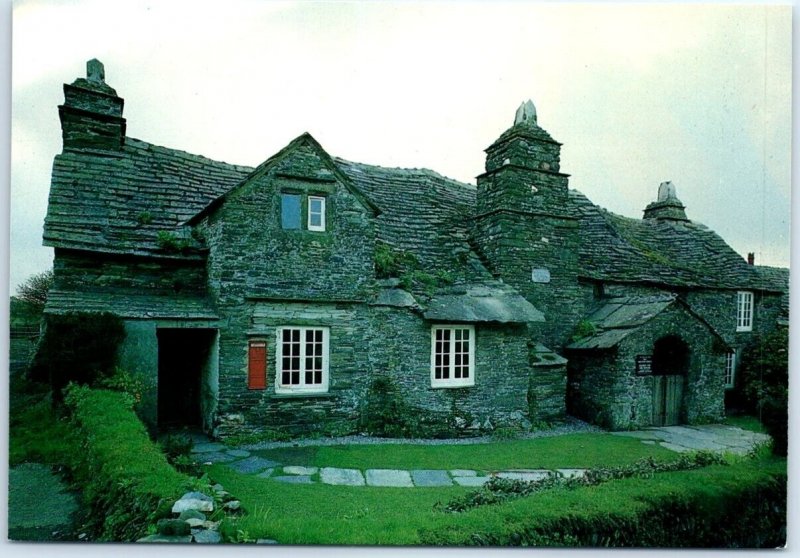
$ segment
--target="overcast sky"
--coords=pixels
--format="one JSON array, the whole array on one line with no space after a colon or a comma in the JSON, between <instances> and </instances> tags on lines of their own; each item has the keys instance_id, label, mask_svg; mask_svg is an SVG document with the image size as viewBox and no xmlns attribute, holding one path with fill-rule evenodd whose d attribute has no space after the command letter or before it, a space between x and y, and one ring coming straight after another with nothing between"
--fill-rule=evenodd
<instances>
[{"instance_id":1,"label":"overcast sky","mask_svg":"<svg viewBox=\"0 0 800 558\"><path fill-rule=\"evenodd\" d=\"M755 252L757 263L789 266L791 127L791 7L609 4L579 5L481 2L419 3L334 3L242 1L211 2L56 1L24 0L15 3L13 26L10 288L52 264L52 250L40 246L52 161L62 147L57 108L63 101L62 84L84 76L86 60L96 57L105 64L106 80L124 99L128 136L233 163L255 166L306 130L332 155L384 166L425 167L469 183L483 170L485 148L513 123L515 108L528 97L536 104L540 125L562 144L562 171L571 174L570 186L615 213L638 218L662 181L672 180L690 218L712 227L740 253Z\"/></svg>"}]
</instances>

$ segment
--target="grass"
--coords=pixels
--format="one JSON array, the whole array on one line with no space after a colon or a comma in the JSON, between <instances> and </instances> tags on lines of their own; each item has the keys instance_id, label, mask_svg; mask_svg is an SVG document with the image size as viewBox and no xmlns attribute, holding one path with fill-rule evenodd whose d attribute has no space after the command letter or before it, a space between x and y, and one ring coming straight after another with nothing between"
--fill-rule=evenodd
<instances>
[{"instance_id":1,"label":"grass","mask_svg":"<svg viewBox=\"0 0 800 558\"><path fill-rule=\"evenodd\" d=\"M757 417L749 415L739 415L735 416L728 416L725 420L726 424L750 431L760 433L768 433L766 429Z\"/></svg>"},{"instance_id":2,"label":"grass","mask_svg":"<svg viewBox=\"0 0 800 558\"><path fill-rule=\"evenodd\" d=\"M620 516L631 517L651 506L654 499L672 497L678 494L689 494L710 506L745 482L786 470L786 460L769 459L760 461L742 460L727 466L713 466L698 470L659 474L649 479L634 478L608 482L603 485L573 489L556 489L497 505L483 506L458 514L447 513L433 508L437 502L445 503L471 490L463 487L419 488L412 489L315 485L288 485L238 473L222 465L210 466L209 474L240 500L247 513L227 529L239 530L246 539L270 538L285 544L371 545L469 544L473 533L510 533L541 522L557 526L567 518Z\"/></svg>"},{"instance_id":3,"label":"grass","mask_svg":"<svg viewBox=\"0 0 800 558\"><path fill-rule=\"evenodd\" d=\"M668 459L676 455L672 452L657 445L647 445L636 439L601 433L597 434L579 434L523 440L496 441L491 443L452 445L433 445L429 446L405 444L360 445L289 448L254 451L258 455L286 464L366 469L372 468L423 469L473 469L485 471L520 468L581 468L624 465L645 457Z\"/></svg>"}]
</instances>

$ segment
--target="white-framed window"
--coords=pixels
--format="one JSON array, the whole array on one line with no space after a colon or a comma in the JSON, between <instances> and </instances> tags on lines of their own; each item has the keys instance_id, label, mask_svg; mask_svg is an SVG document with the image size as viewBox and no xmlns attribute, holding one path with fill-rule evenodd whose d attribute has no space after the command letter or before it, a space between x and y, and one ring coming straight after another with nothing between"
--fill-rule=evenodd
<instances>
[{"instance_id":1,"label":"white-framed window","mask_svg":"<svg viewBox=\"0 0 800 558\"><path fill-rule=\"evenodd\" d=\"M737 321L736 332L743 332L752 331L753 323L753 293L749 291L738 291L737 296Z\"/></svg>"},{"instance_id":2,"label":"white-framed window","mask_svg":"<svg viewBox=\"0 0 800 558\"><path fill-rule=\"evenodd\" d=\"M328 391L329 383L329 327L314 327L286 326L277 328L276 359L276 380L275 389L276 393L324 393Z\"/></svg>"},{"instance_id":3,"label":"white-framed window","mask_svg":"<svg viewBox=\"0 0 800 558\"><path fill-rule=\"evenodd\" d=\"M726 353L724 377L724 385L726 389L730 389L734 387L735 383L736 361L736 351Z\"/></svg>"},{"instance_id":4,"label":"white-framed window","mask_svg":"<svg viewBox=\"0 0 800 558\"><path fill-rule=\"evenodd\" d=\"M475 385L475 360L474 356L475 348L475 333L474 326L468 325L438 325L431 328L431 387L461 387Z\"/></svg>"},{"instance_id":5,"label":"white-framed window","mask_svg":"<svg viewBox=\"0 0 800 558\"><path fill-rule=\"evenodd\" d=\"M308 217L307 228L311 231L325 231L326 227L326 213L325 215L326 198L321 196L308 196Z\"/></svg>"}]
</instances>

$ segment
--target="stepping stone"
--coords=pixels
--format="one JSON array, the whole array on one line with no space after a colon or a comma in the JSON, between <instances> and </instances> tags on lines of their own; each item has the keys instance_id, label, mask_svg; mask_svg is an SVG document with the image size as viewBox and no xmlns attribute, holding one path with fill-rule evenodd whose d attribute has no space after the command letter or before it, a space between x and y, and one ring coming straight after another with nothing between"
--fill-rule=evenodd
<instances>
[{"instance_id":1,"label":"stepping stone","mask_svg":"<svg viewBox=\"0 0 800 558\"><path fill-rule=\"evenodd\" d=\"M318 467L292 466L284 466L282 471L286 474L295 475L312 475L318 473Z\"/></svg>"},{"instance_id":2,"label":"stepping stone","mask_svg":"<svg viewBox=\"0 0 800 558\"><path fill-rule=\"evenodd\" d=\"M528 471L507 471L495 473L494 476L505 479L527 481L536 481L544 479L551 475L551 472L547 470L530 470Z\"/></svg>"},{"instance_id":3,"label":"stepping stone","mask_svg":"<svg viewBox=\"0 0 800 558\"><path fill-rule=\"evenodd\" d=\"M289 475L287 476L279 476L273 477L273 481L274 480L285 483L294 484L314 484L310 476L304 475Z\"/></svg>"},{"instance_id":4,"label":"stepping stone","mask_svg":"<svg viewBox=\"0 0 800 558\"><path fill-rule=\"evenodd\" d=\"M445 470L414 470L410 472L415 486L421 487L452 486L452 481Z\"/></svg>"},{"instance_id":5,"label":"stepping stone","mask_svg":"<svg viewBox=\"0 0 800 558\"><path fill-rule=\"evenodd\" d=\"M250 456L250 452L245 450L237 449L232 449L225 452L228 455L239 458L243 458L248 457Z\"/></svg>"},{"instance_id":6,"label":"stepping stone","mask_svg":"<svg viewBox=\"0 0 800 558\"><path fill-rule=\"evenodd\" d=\"M192 539L192 535L179 536L154 534L137 540L136 543L191 543Z\"/></svg>"},{"instance_id":7,"label":"stepping stone","mask_svg":"<svg viewBox=\"0 0 800 558\"><path fill-rule=\"evenodd\" d=\"M273 468L281 464L274 461L256 456L252 456L244 459L243 460L230 463L227 466L240 473L249 474L263 471L268 468Z\"/></svg>"},{"instance_id":8,"label":"stepping stone","mask_svg":"<svg viewBox=\"0 0 800 558\"><path fill-rule=\"evenodd\" d=\"M557 469L558 472L562 474L566 478L579 478L585 476L586 472L586 469Z\"/></svg>"},{"instance_id":9,"label":"stepping stone","mask_svg":"<svg viewBox=\"0 0 800 558\"><path fill-rule=\"evenodd\" d=\"M205 463L224 463L234 461L236 458L225 453L215 452L210 452L208 453L201 453L196 455L196 457L200 462Z\"/></svg>"},{"instance_id":10,"label":"stepping stone","mask_svg":"<svg viewBox=\"0 0 800 558\"><path fill-rule=\"evenodd\" d=\"M270 468L262 472L257 475L256 476L260 478L269 478L272 474L274 472L274 468Z\"/></svg>"},{"instance_id":11,"label":"stepping stone","mask_svg":"<svg viewBox=\"0 0 800 558\"><path fill-rule=\"evenodd\" d=\"M454 477L473 477L477 475L477 473L475 470L459 469L453 469L455 470L450 470L450 474Z\"/></svg>"},{"instance_id":12,"label":"stepping stone","mask_svg":"<svg viewBox=\"0 0 800 558\"><path fill-rule=\"evenodd\" d=\"M224 450L226 446L224 444L211 442L206 442L195 444L192 448L191 453L197 453L220 452Z\"/></svg>"},{"instance_id":13,"label":"stepping stone","mask_svg":"<svg viewBox=\"0 0 800 558\"><path fill-rule=\"evenodd\" d=\"M199 492L187 492L178 500L174 504L171 510L173 514L179 514L187 510L194 510L202 512L214 512L214 501L211 497Z\"/></svg>"},{"instance_id":14,"label":"stepping stone","mask_svg":"<svg viewBox=\"0 0 800 558\"><path fill-rule=\"evenodd\" d=\"M452 478L456 483L462 486L476 487L480 487L490 480L490 477L464 476L465 477L456 476Z\"/></svg>"},{"instance_id":15,"label":"stepping stone","mask_svg":"<svg viewBox=\"0 0 800 558\"><path fill-rule=\"evenodd\" d=\"M193 537L195 543L204 544L216 544L221 542L221 538L220 534L216 531L203 529L204 530L193 530Z\"/></svg>"},{"instance_id":16,"label":"stepping stone","mask_svg":"<svg viewBox=\"0 0 800 558\"><path fill-rule=\"evenodd\" d=\"M328 468L322 468L320 472L321 481L326 484L354 486L364 486L365 482L364 478L360 470L354 469Z\"/></svg>"},{"instance_id":17,"label":"stepping stone","mask_svg":"<svg viewBox=\"0 0 800 558\"><path fill-rule=\"evenodd\" d=\"M396 487L413 487L411 476L408 471L403 470L381 469L370 469L366 471L366 481L368 485L373 486Z\"/></svg>"}]
</instances>

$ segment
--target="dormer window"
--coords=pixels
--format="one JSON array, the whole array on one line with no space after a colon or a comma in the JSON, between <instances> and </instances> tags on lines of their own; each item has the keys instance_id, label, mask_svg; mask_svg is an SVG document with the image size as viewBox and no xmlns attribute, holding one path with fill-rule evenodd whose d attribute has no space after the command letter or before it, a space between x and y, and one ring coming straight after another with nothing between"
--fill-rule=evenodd
<instances>
[{"instance_id":1,"label":"dormer window","mask_svg":"<svg viewBox=\"0 0 800 558\"><path fill-rule=\"evenodd\" d=\"M737 323L736 332L747 332L752 331L753 325L753 293L749 291L738 291L737 296Z\"/></svg>"},{"instance_id":2,"label":"dormer window","mask_svg":"<svg viewBox=\"0 0 800 558\"><path fill-rule=\"evenodd\" d=\"M325 197L317 196L309 196L308 201L308 217L307 226L309 231L326 231L326 214L325 216L326 201Z\"/></svg>"}]
</instances>

